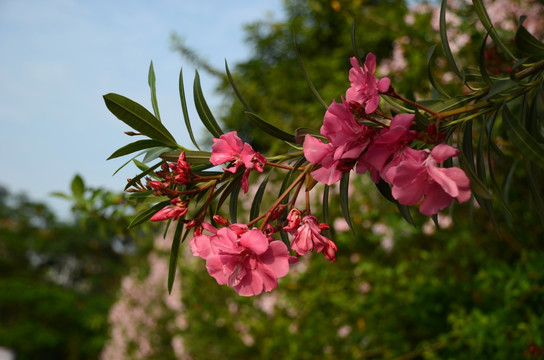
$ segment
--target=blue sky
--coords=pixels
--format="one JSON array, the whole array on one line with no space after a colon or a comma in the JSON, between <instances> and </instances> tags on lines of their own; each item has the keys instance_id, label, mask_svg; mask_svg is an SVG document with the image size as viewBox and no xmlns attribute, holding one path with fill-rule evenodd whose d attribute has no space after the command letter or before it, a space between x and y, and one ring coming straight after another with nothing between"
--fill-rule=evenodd
<instances>
[{"instance_id":1,"label":"blue sky","mask_svg":"<svg viewBox=\"0 0 544 360\"><path fill-rule=\"evenodd\" d=\"M256 1L232 0L207 0L201 1L179 0L144 1L82 0L0 0L0 124L0 152L2 161L0 183L14 193L25 192L31 199L47 202L62 216L68 214L68 203L48 196L53 191L67 192L73 175L79 172L90 186L121 190L127 178L135 175L135 168L129 167L112 177L115 170L124 162L124 158L106 161L110 153L132 140L122 133L129 128L116 119L105 107L102 96L110 92L122 94L151 109L147 76L149 62L153 60L157 81L157 94L162 120L181 144L190 144L183 123L179 101L178 86L179 69L183 67L187 96L192 99L191 90L195 67L171 50L170 35L174 31L217 68L223 68L225 58L232 64L248 57L251 51L244 43L243 25L267 17L282 18L281 0ZM211 107L219 107L221 99L213 92L216 83L201 70L202 87ZM189 109L193 123L199 121L193 107Z\"/></svg>"}]
</instances>

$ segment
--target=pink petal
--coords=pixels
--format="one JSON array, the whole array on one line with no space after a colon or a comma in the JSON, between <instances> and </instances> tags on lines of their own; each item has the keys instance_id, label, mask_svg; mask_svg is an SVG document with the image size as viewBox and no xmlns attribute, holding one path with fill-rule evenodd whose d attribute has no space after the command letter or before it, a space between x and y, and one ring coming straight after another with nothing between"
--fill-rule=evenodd
<instances>
[{"instance_id":1,"label":"pink petal","mask_svg":"<svg viewBox=\"0 0 544 360\"><path fill-rule=\"evenodd\" d=\"M459 150L455 148L444 143L441 143L433 148L431 151L431 155L436 162L441 163L445 161L447 159L454 156L457 156L460 152Z\"/></svg>"},{"instance_id":2,"label":"pink petal","mask_svg":"<svg viewBox=\"0 0 544 360\"><path fill-rule=\"evenodd\" d=\"M227 284L228 280L227 276L225 276L223 269L223 263L218 255L207 257L206 262L206 267L208 271L209 275L216 279L219 285L223 285Z\"/></svg>"},{"instance_id":3,"label":"pink petal","mask_svg":"<svg viewBox=\"0 0 544 360\"><path fill-rule=\"evenodd\" d=\"M449 196L438 184L434 183L435 184L431 184L424 199L419 208L420 212L425 215L429 216L433 215L437 213L451 204L453 197Z\"/></svg>"},{"instance_id":4,"label":"pink petal","mask_svg":"<svg viewBox=\"0 0 544 360\"><path fill-rule=\"evenodd\" d=\"M379 80L377 86L378 90L380 93L384 93L388 91L390 86L391 81L389 78L385 77Z\"/></svg>"},{"instance_id":5,"label":"pink petal","mask_svg":"<svg viewBox=\"0 0 544 360\"><path fill-rule=\"evenodd\" d=\"M269 245L268 240L265 234L261 231L256 228L254 228L241 235L239 242L240 242L240 245L252 251L256 254L259 255L263 253L268 250Z\"/></svg>"},{"instance_id":6,"label":"pink petal","mask_svg":"<svg viewBox=\"0 0 544 360\"><path fill-rule=\"evenodd\" d=\"M372 53L368 53L366 57L364 66L367 73L374 74L376 67L376 56Z\"/></svg>"},{"instance_id":7,"label":"pink petal","mask_svg":"<svg viewBox=\"0 0 544 360\"><path fill-rule=\"evenodd\" d=\"M323 158L330 154L333 150L333 147L331 143L326 144L310 135L306 134L304 141L303 148L305 158L312 164L319 164L322 162Z\"/></svg>"},{"instance_id":8,"label":"pink petal","mask_svg":"<svg viewBox=\"0 0 544 360\"><path fill-rule=\"evenodd\" d=\"M312 177L319 182L329 185L331 185L337 182L341 179L342 175L341 171L337 170L335 166L328 168L322 167L316 170L311 173Z\"/></svg>"},{"instance_id":9,"label":"pink petal","mask_svg":"<svg viewBox=\"0 0 544 360\"><path fill-rule=\"evenodd\" d=\"M427 166L427 171L430 176L446 193L452 197L457 197L459 193L458 187L455 181L448 176L448 169L444 168L439 168L436 166L431 164Z\"/></svg>"},{"instance_id":10,"label":"pink petal","mask_svg":"<svg viewBox=\"0 0 544 360\"><path fill-rule=\"evenodd\" d=\"M275 240L270 243L268 251L267 251L260 256L260 261L262 265L271 271L277 278L281 278L287 274L289 270L289 258L290 258L287 247L282 241Z\"/></svg>"}]
</instances>

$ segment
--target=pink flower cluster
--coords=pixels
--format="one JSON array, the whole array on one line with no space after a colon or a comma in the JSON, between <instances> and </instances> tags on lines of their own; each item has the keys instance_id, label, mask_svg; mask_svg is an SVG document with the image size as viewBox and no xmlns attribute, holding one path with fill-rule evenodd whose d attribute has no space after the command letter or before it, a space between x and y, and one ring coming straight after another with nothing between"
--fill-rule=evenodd
<instances>
[{"instance_id":1,"label":"pink flower cluster","mask_svg":"<svg viewBox=\"0 0 544 360\"><path fill-rule=\"evenodd\" d=\"M206 260L206 266L209 273L221 285L227 285L233 287L238 294L244 296L251 296L270 291L278 286L278 279L288 274L291 259L287 246L281 241L270 239L267 235L257 228L250 229L244 224L234 224L218 229L207 223L202 223L203 228L211 235L200 234L192 238L190 245L194 256L198 256Z\"/></svg>"},{"instance_id":2,"label":"pink flower cluster","mask_svg":"<svg viewBox=\"0 0 544 360\"><path fill-rule=\"evenodd\" d=\"M468 201L471 195L469 180L465 173L459 168L445 168L438 166L444 161L459 154L459 150L445 144L439 144L431 150L416 150L410 147L418 134L411 127L415 115L410 114L398 114L389 120L379 112L378 107L381 94L392 92L389 78L375 78L376 57L370 53L366 58L365 64L362 68L355 58L351 59L352 68L349 74L351 85L341 103L333 102L326 112L320 132L325 141L319 139L310 135L306 135L303 146L304 155L309 162L320 167L312 172L312 176L318 181L330 185L340 180L343 174L354 169L359 174L369 172L376 183L383 179L392 185L392 195L400 203L406 205L419 205L420 212L426 215L432 215L445 208L456 198L461 202Z\"/></svg>"},{"instance_id":3,"label":"pink flower cluster","mask_svg":"<svg viewBox=\"0 0 544 360\"><path fill-rule=\"evenodd\" d=\"M237 172L239 167L243 166L245 169L242 179L242 189L247 193L249 185L248 182L249 173L253 169L259 172L263 172L263 169L266 164L266 159L259 153L254 151L250 144L242 142L242 141L238 136L236 131L233 131L222 135L218 138L213 138L212 154L210 160L213 165L219 165L230 162L229 166L225 167L223 170L233 173Z\"/></svg>"}]
</instances>

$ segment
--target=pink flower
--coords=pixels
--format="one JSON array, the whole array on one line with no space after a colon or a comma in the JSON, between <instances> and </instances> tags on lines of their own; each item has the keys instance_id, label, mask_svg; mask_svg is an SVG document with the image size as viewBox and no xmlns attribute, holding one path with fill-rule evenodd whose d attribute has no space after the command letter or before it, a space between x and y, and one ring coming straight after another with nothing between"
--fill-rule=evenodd
<instances>
[{"instance_id":1,"label":"pink flower","mask_svg":"<svg viewBox=\"0 0 544 360\"><path fill-rule=\"evenodd\" d=\"M441 210L450 205L455 197L460 203L468 201L471 197L470 182L464 171L457 167L445 168L437 166L450 157L459 155L459 150L445 144L438 144L430 152L421 150L406 149L403 155L399 155L399 160L395 161L384 173L385 179L393 184L392 195L403 205L414 205L420 202L424 198L419 207L421 213L429 216L437 213Z\"/></svg>"},{"instance_id":2,"label":"pink flower","mask_svg":"<svg viewBox=\"0 0 544 360\"><path fill-rule=\"evenodd\" d=\"M177 219L182 216L186 214L188 210L186 201L182 201L177 197L170 201L170 205L163 208L153 215L150 219L150 221L162 221L170 219Z\"/></svg>"},{"instance_id":3,"label":"pink flower","mask_svg":"<svg viewBox=\"0 0 544 360\"><path fill-rule=\"evenodd\" d=\"M414 138L416 134L416 130L410 130L411 124L415 116L411 114L398 114L392 119L389 127L383 129L377 134L369 145L367 151L363 154L359 160L356 171L361 174L369 170L373 170L380 172L391 157L396 152L405 148Z\"/></svg>"},{"instance_id":4,"label":"pink flower","mask_svg":"<svg viewBox=\"0 0 544 360\"><path fill-rule=\"evenodd\" d=\"M299 209L293 208L289 213L287 217L288 225L282 228L288 232L293 232L297 230L300 225L300 223L302 219L302 213Z\"/></svg>"},{"instance_id":5,"label":"pink flower","mask_svg":"<svg viewBox=\"0 0 544 360\"><path fill-rule=\"evenodd\" d=\"M307 215L302 220L299 227L297 228L293 239L291 243L291 249L297 252L298 255L304 255L309 251L315 250L317 252L323 252L323 254L329 261L335 261L335 255L337 248L335 244L321 233L324 228L328 228L328 225L324 224L318 224L317 218L311 215Z\"/></svg>"},{"instance_id":6,"label":"pink flower","mask_svg":"<svg viewBox=\"0 0 544 360\"><path fill-rule=\"evenodd\" d=\"M349 79L351 83L351 87L347 90L346 95L348 102L353 101L365 106L365 112L368 114L373 113L378 107L380 100L379 93L384 93L388 91L390 87L390 79L386 77L378 80L374 75L376 67L376 58L374 54L368 53L365 61L364 68L360 66L356 58L352 57L350 61L352 68L349 73Z\"/></svg>"},{"instance_id":7,"label":"pink flower","mask_svg":"<svg viewBox=\"0 0 544 360\"><path fill-rule=\"evenodd\" d=\"M246 169L242 177L242 187L247 194L249 186L248 182L249 172L253 169L259 172L263 172L263 169L266 164L266 158L259 153L254 151L250 144L241 142L243 141L237 136L237 131L233 131L226 134L221 135L219 139L213 138L212 153L209 161L214 165L219 165L228 162L232 162L232 164L222 170L236 173L239 167L243 165Z\"/></svg>"},{"instance_id":8,"label":"pink flower","mask_svg":"<svg viewBox=\"0 0 544 360\"><path fill-rule=\"evenodd\" d=\"M218 230L210 225L207 230L213 233L209 236L201 234L193 238L190 245L194 255L199 256L206 259L206 266L209 273L221 285L227 285L233 287L238 294L244 296L251 296L270 291L277 287L278 279L286 275L289 269L290 258L287 247L282 241L269 241L268 237L261 231L255 228L248 230L246 225L240 224L234 224L229 227L225 227Z\"/></svg>"},{"instance_id":9,"label":"pink flower","mask_svg":"<svg viewBox=\"0 0 544 360\"><path fill-rule=\"evenodd\" d=\"M311 173L314 179L322 183L329 185L335 183L341 179L343 173L340 169L341 151L336 152L332 144L330 143L324 143L320 140L313 137L307 134L303 144L303 150L305 158L311 163L315 165L321 165L321 167Z\"/></svg>"}]
</instances>

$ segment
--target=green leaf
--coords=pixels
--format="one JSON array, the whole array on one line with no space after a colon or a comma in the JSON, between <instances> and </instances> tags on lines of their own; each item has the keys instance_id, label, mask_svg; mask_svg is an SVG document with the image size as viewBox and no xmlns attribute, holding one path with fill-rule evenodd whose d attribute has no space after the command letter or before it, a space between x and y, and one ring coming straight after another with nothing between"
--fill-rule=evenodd
<instances>
[{"instance_id":1,"label":"green leaf","mask_svg":"<svg viewBox=\"0 0 544 360\"><path fill-rule=\"evenodd\" d=\"M544 169L544 146L540 143L518 123L506 105L504 104L502 113L503 123L509 138L526 159L542 169Z\"/></svg>"},{"instance_id":2,"label":"green leaf","mask_svg":"<svg viewBox=\"0 0 544 360\"><path fill-rule=\"evenodd\" d=\"M195 77L193 87L193 92L196 110L203 124L212 135L213 137L218 138L223 134L223 132L215 119L208 106L205 100L202 90L199 76L198 71L195 71Z\"/></svg>"},{"instance_id":3,"label":"green leaf","mask_svg":"<svg viewBox=\"0 0 544 360\"><path fill-rule=\"evenodd\" d=\"M294 135L288 133L278 128L266 121L261 118L257 115L251 112L246 112L246 114L251 121L258 127L266 133L280 140L288 142L295 143L296 140Z\"/></svg>"},{"instance_id":4,"label":"green leaf","mask_svg":"<svg viewBox=\"0 0 544 360\"><path fill-rule=\"evenodd\" d=\"M529 188L531 192L531 199L537 208L537 212L544 222L544 201L542 197L541 187L543 183L539 179L538 172L536 168L529 161L525 161L525 166L527 174L527 179L529 184Z\"/></svg>"},{"instance_id":5,"label":"green leaf","mask_svg":"<svg viewBox=\"0 0 544 360\"><path fill-rule=\"evenodd\" d=\"M349 205L349 177L351 173L347 172L342 175L339 188L340 192L340 197L341 209L344 217L347 223L353 234L355 234L350 214Z\"/></svg>"},{"instance_id":6,"label":"green leaf","mask_svg":"<svg viewBox=\"0 0 544 360\"><path fill-rule=\"evenodd\" d=\"M506 57L510 60L516 61L516 58L511 52L505 45L500 38L498 34L492 24L488 14L486 10L482 0L473 0L473 6L482 24L485 28L493 40L496 45L504 52Z\"/></svg>"},{"instance_id":7,"label":"green leaf","mask_svg":"<svg viewBox=\"0 0 544 360\"><path fill-rule=\"evenodd\" d=\"M135 177L130 180L127 184L124 189L125 190L129 188L137 182L146 176L151 173L163 163L162 161L148 168L144 171ZM134 159L133 161L138 165L139 164L135 162L138 161Z\"/></svg>"},{"instance_id":8,"label":"green leaf","mask_svg":"<svg viewBox=\"0 0 544 360\"><path fill-rule=\"evenodd\" d=\"M179 80L179 87L180 99L182 110L183 115L186 127L191 140L194 146L199 150L201 150L197 143L193 133L191 125L187 108L187 104L184 87L183 80L183 76L182 69L180 69Z\"/></svg>"},{"instance_id":9,"label":"green leaf","mask_svg":"<svg viewBox=\"0 0 544 360\"><path fill-rule=\"evenodd\" d=\"M542 82L539 87L534 97L527 120L526 127L531 134L534 134L535 138L538 142L543 143L544 141L544 82Z\"/></svg>"},{"instance_id":10,"label":"green leaf","mask_svg":"<svg viewBox=\"0 0 544 360\"><path fill-rule=\"evenodd\" d=\"M71 188L74 198L82 198L84 194L85 188L84 182L82 178L78 175L75 175L71 183Z\"/></svg>"},{"instance_id":11,"label":"green leaf","mask_svg":"<svg viewBox=\"0 0 544 360\"><path fill-rule=\"evenodd\" d=\"M229 213L230 219L232 223L236 223L237 221L237 214L238 198L239 192L241 188L241 181L235 181L235 178L234 180L236 185L234 187L231 193L230 192L229 207Z\"/></svg>"},{"instance_id":12,"label":"green leaf","mask_svg":"<svg viewBox=\"0 0 544 360\"><path fill-rule=\"evenodd\" d=\"M540 59L544 57L544 44L527 31L527 30L524 26L520 25L516 33L515 40L516 45L519 50L526 55L534 57Z\"/></svg>"},{"instance_id":13,"label":"green leaf","mask_svg":"<svg viewBox=\"0 0 544 360\"><path fill-rule=\"evenodd\" d=\"M480 179L477 175L475 171L474 163L468 160L462 151L458 157L460 166L464 171L467 176L470 180L470 186L473 194L478 196L479 198L488 200L492 199L492 196L486 185Z\"/></svg>"},{"instance_id":14,"label":"green leaf","mask_svg":"<svg viewBox=\"0 0 544 360\"><path fill-rule=\"evenodd\" d=\"M447 35L446 26L446 18L447 0L442 0L440 12L440 18L439 22L440 32L441 41L445 56L448 63L453 72L461 79L463 78L459 70L452 54Z\"/></svg>"},{"instance_id":15,"label":"green leaf","mask_svg":"<svg viewBox=\"0 0 544 360\"><path fill-rule=\"evenodd\" d=\"M316 98L325 109L328 109L328 106L322 98L317 90L313 84L304 66L302 59L298 50L298 45L295 36L294 42L295 46L295 50L299 64L303 72L303 74L307 83L310 88L310 89Z\"/></svg>"},{"instance_id":16,"label":"green leaf","mask_svg":"<svg viewBox=\"0 0 544 360\"><path fill-rule=\"evenodd\" d=\"M246 110L250 112L253 112L249 105L246 103L236 85L229 69L227 61L225 59L225 64L226 72L229 82L230 83L233 90L240 101Z\"/></svg>"},{"instance_id":17,"label":"green leaf","mask_svg":"<svg viewBox=\"0 0 544 360\"><path fill-rule=\"evenodd\" d=\"M150 88L151 94L151 101L155 116L157 120L161 121L156 94L156 80L153 66L153 62L151 60L148 75L148 83Z\"/></svg>"},{"instance_id":18,"label":"green leaf","mask_svg":"<svg viewBox=\"0 0 544 360\"><path fill-rule=\"evenodd\" d=\"M171 151L170 147L159 146L161 147L156 147L148 149L145 154L144 158L142 160L143 163L147 163L151 161L155 160L165 153Z\"/></svg>"},{"instance_id":19,"label":"green leaf","mask_svg":"<svg viewBox=\"0 0 544 360\"><path fill-rule=\"evenodd\" d=\"M133 219L129 225L128 228L129 229L133 228L149 220L152 216L170 203L170 199L166 200L159 203L150 208L144 210L137 214Z\"/></svg>"},{"instance_id":20,"label":"green leaf","mask_svg":"<svg viewBox=\"0 0 544 360\"><path fill-rule=\"evenodd\" d=\"M324 186L323 196L322 207L323 217L323 221L328 224L329 222L329 196L330 188L329 184Z\"/></svg>"},{"instance_id":21,"label":"green leaf","mask_svg":"<svg viewBox=\"0 0 544 360\"><path fill-rule=\"evenodd\" d=\"M485 55L486 45L489 34L487 34L484 38L480 47L478 62L479 62L479 70L483 80L489 87L492 83L486 68L486 60Z\"/></svg>"},{"instance_id":22,"label":"green leaf","mask_svg":"<svg viewBox=\"0 0 544 360\"><path fill-rule=\"evenodd\" d=\"M443 88L439 82L435 79L434 74L434 64L436 45L432 45L434 46L431 46L427 53L427 71L429 80L431 84L436 91L443 96L447 98L451 97Z\"/></svg>"},{"instance_id":23,"label":"green leaf","mask_svg":"<svg viewBox=\"0 0 544 360\"><path fill-rule=\"evenodd\" d=\"M144 139L146 140L139 140L132 143L126 145L115 151L107 160L119 157L130 154L134 152L154 147L163 146L165 145L162 142L154 140Z\"/></svg>"},{"instance_id":24,"label":"green leaf","mask_svg":"<svg viewBox=\"0 0 544 360\"><path fill-rule=\"evenodd\" d=\"M178 220L173 238L169 261L168 282L168 291L170 295L172 290L177 268L177 262L179 258L179 251L180 245L182 241L182 235L184 224ZM189 229L185 234L184 239L189 232Z\"/></svg>"},{"instance_id":25,"label":"green leaf","mask_svg":"<svg viewBox=\"0 0 544 360\"><path fill-rule=\"evenodd\" d=\"M105 104L108 108L117 118L137 131L150 138L161 142L168 146L174 147L178 147L178 146L174 138L156 117L141 105L121 95L112 93L104 95Z\"/></svg>"},{"instance_id":26,"label":"green leaf","mask_svg":"<svg viewBox=\"0 0 544 360\"><path fill-rule=\"evenodd\" d=\"M255 194L254 199L251 206L250 213L250 220L252 220L258 217L260 210L260 205L268 183L270 175L270 171L260 185L256 193Z\"/></svg>"},{"instance_id":27,"label":"green leaf","mask_svg":"<svg viewBox=\"0 0 544 360\"><path fill-rule=\"evenodd\" d=\"M204 164L212 166L210 162L211 153L204 151L192 151L186 150L185 153L187 162L192 165ZM161 154L161 158L166 161L173 162L177 162L178 159L182 151L176 150L177 151L172 151Z\"/></svg>"}]
</instances>

